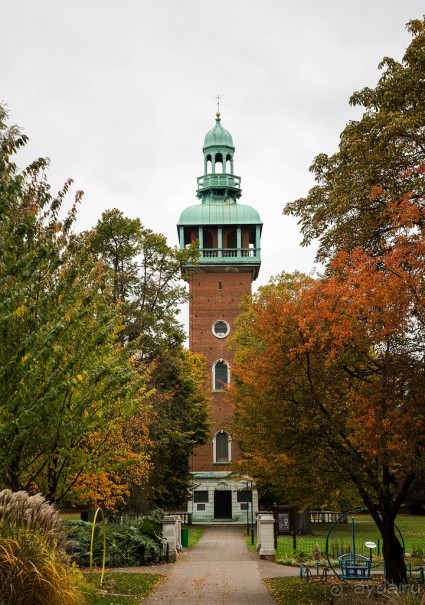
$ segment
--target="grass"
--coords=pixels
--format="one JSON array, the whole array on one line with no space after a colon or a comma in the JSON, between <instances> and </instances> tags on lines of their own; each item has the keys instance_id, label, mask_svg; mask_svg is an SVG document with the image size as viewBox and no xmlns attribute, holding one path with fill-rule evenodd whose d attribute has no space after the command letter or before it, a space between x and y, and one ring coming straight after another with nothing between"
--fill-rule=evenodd
<instances>
[{"instance_id":1,"label":"grass","mask_svg":"<svg viewBox=\"0 0 425 605\"><path fill-rule=\"evenodd\" d=\"M424 593L422 587L416 584L407 586L405 593L392 593L380 582L371 582L364 585L359 583L353 584L327 583L314 582L308 584L303 580L293 577L288 578L278 578L266 580L266 584L278 605L330 605L359 605L381 603L386 603L390 605L422 605Z\"/></svg>"},{"instance_id":2,"label":"grass","mask_svg":"<svg viewBox=\"0 0 425 605\"><path fill-rule=\"evenodd\" d=\"M60 549L64 548L66 543L66 537L61 519L55 506L51 505L41 494L31 496L26 492L22 491L14 492L8 489L0 491L0 518L2 525L2 535L5 536L9 532L8 528L13 529L14 527L30 533L34 531L41 533L52 547Z\"/></svg>"},{"instance_id":3,"label":"grass","mask_svg":"<svg viewBox=\"0 0 425 605\"><path fill-rule=\"evenodd\" d=\"M195 526L191 525L189 526L185 526L187 527L189 532L188 537L188 545L189 549L194 547L196 544L201 538L205 532L207 528L200 526Z\"/></svg>"},{"instance_id":4,"label":"grass","mask_svg":"<svg viewBox=\"0 0 425 605\"><path fill-rule=\"evenodd\" d=\"M99 574L94 574L91 578L87 576L86 589L85 594L91 605L137 605L143 602L158 584L162 581L165 576L160 574L115 573L109 572L105 574L104 582L101 588L97 587L97 590L93 591L93 585L96 587L99 580Z\"/></svg>"},{"instance_id":5,"label":"grass","mask_svg":"<svg viewBox=\"0 0 425 605\"><path fill-rule=\"evenodd\" d=\"M251 533L247 534L247 529L244 525L243 529L245 540L247 547L250 552L256 552L257 536L256 528L255 527L254 536L254 544L252 544L252 540Z\"/></svg>"},{"instance_id":6,"label":"grass","mask_svg":"<svg viewBox=\"0 0 425 605\"><path fill-rule=\"evenodd\" d=\"M405 543L405 549L407 553L416 553L420 556L425 556L425 517L401 515L397 519L397 524L403 536ZM382 546L382 539L372 519L367 515L355 515L354 523L356 551L362 554L369 555L369 550L363 545L367 541L372 541ZM350 515L348 523L335 525L329 538L329 551L335 556L352 550L352 524ZM318 543L322 552L325 552L326 537L331 524L312 524L313 535L307 536L297 536L297 552L304 552L311 557L315 543ZM276 559L285 559L293 553L292 536L279 536ZM378 555L377 549L373 549L373 555Z\"/></svg>"},{"instance_id":7,"label":"grass","mask_svg":"<svg viewBox=\"0 0 425 605\"><path fill-rule=\"evenodd\" d=\"M81 596L78 584L78 576L63 557L61 552L48 542L42 532L19 529L15 531L15 537L0 536L0 603L15 605L27 605L31 603L45 603L51 605L79 605L81 601Z\"/></svg>"},{"instance_id":8,"label":"grass","mask_svg":"<svg viewBox=\"0 0 425 605\"><path fill-rule=\"evenodd\" d=\"M39 494L32 496L23 491L13 492L4 489L0 494L0 602L12 605L27 605L31 603L45 603L51 605L80 605L82 599L79 584L80 577L78 571L69 565L69 560L63 553L66 543L66 537L61 519L57 510Z\"/></svg>"},{"instance_id":9,"label":"grass","mask_svg":"<svg viewBox=\"0 0 425 605\"><path fill-rule=\"evenodd\" d=\"M321 605L328 604L330 599L330 586L325 584L308 584L297 578L291 577L289 578L280 578L265 580L267 586L276 601L278 605Z\"/></svg>"}]
</instances>

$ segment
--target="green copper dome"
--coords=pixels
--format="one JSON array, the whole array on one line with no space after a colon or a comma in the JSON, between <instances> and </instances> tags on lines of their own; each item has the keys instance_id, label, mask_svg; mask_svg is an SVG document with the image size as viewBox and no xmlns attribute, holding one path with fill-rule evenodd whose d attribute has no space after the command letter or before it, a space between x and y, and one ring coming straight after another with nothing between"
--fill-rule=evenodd
<instances>
[{"instance_id":1,"label":"green copper dome","mask_svg":"<svg viewBox=\"0 0 425 605\"><path fill-rule=\"evenodd\" d=\"M249 206L234 203L226 205L221 204L217 205L199 204L188 207L183 211L178 222L178 226L217 225L258 225L262 226L262 222L258 213L255 209Z\"/></svg>"},{"instance_id":2,"label":"green copper dome","mask_svg":"<svg viewBox=\"0 0 425 605\"><path fill-rule=\"evenodd\" d=\"M229 147L234 150L233 140L231 134L225 129L221 125L221 121L218 112L216 120L216 124L213 129L210 130L205 137L204 145L203 150L212 147Z\"/></svg>"}]
</instances>

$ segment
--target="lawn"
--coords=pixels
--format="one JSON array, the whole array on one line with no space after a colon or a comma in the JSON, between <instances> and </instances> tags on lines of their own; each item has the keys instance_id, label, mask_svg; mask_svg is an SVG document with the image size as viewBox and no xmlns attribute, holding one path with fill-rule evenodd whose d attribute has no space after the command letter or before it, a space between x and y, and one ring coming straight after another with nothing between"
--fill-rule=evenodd
<instances>
[{"instance_id":1,"label":"lawn","mask_svg":"<svg viewBox=\"0 0 425 605\"><path fill-rule=\"evenodd\" d=\"M88 585L87 593L92 605L138 605L143 602L152 591L162 580L166 576L159 574L147 574L106 572L103 584L100 589L98 586L100 575L97 573L90 577L85 578ZM93 590L94 585L97 589Z\"/></svg>"},{"instance_id":2,"label":"lawn","mask_svg":"<svg viewBox=\"0 0 425 605\"><path fill-rule=\"evenodd\" d=\"M425 557L425 517L405 515L400 515L397 519L397 524L403 536L405 543L405 549L407 553L415 554L420 557ZM364 545L366 541L374 541L381 551L382 540L374 523L369 515L354 515L355 541L356 552L360 554L369 555L369 550ZM352 552L352 518L350 514L348 523L335 525L329 538L329 549L331 556L336 557L344 552ZM326 536L332 524L312 524L313 535L305 536L297 536L297 552L311 555L316 543L320 546L322 552L325 552ZM292 536L279 536L276 559L285 559L293 553ZM372 555L378 555L378 548L373 551Z\"/></svg>"},{"instance_id":3,"label":"lawn","mask_svg":"<svg viewBox=\"0 0 425 605\"><path fill-rule=\"evenodd\" d=\"M251 532L247 535L247 530L245 526L243 529L244 536L245 538L245 542L249 551L254 552L256 552L257 536L256 528L255 526L254 537L254 544L252 544L252 539Z\"/></svg>"},{"instance_id":4,"label":"lawn","mask_svg":"<svg viewBox=\"0 0 425 605\"><path fill-rule=\"evenodd\" d=\"M188 544L189 548L191 548L196 545L196 544L201 538L205 532L206 528L202 526L198 526L191 525L187 526L186 526L189 532L188 539Z\"/></svg>"},{"instance_id":5,"label":"lawn","mask_svg":"<svg viewBox=\"0 0 425 605\"><path fill-rule=\"evenodd\" d=\"M331 603L335 605L360 605L380 603L386 603L396 605L420 605L424 603L423 598L424 594L423 586L415 584L405 587L404 593L398 594L393 587L389 588L379 581L363 584L359 583L355 584L351 583L342 584L336 582L327 584L316 582L308 584L298 578L278 578L265 580L267 586L278 605L327 605Z\"/></svg>"},{"instance_id":6,"label":"lawn","mask_svg":"<svg viewBox=\"0 0 425 605\"><path fill-rule=\"evenodd\" d=\"M270 579L265 581L268 588L275 599L278 605L327 605L330 601L330 586L325 584L307 584L298 578L282 578Z\"/></svg>"}]
</instances>

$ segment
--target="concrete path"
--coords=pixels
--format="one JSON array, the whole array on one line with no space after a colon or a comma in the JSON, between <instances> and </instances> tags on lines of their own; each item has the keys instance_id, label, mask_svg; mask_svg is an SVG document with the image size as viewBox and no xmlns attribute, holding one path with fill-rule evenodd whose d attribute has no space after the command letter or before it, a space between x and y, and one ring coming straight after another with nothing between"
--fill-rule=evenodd
<instances>
[{"instance_id":1,"label":"concrete path","mask_svg":"<svg viewBox=\"0 0 425 605\"><path fill-rule=\"evenodd\" d=\"M193 550L181 553L167 578L143 605L219 605L275 605L275 601L268 592L261 578L285 575L295 575L297 571L265 561L260 561L258 555L248 552L244 539L243 529L239 527L222 526L209 528Z\"/></svg>"}]
</instances>

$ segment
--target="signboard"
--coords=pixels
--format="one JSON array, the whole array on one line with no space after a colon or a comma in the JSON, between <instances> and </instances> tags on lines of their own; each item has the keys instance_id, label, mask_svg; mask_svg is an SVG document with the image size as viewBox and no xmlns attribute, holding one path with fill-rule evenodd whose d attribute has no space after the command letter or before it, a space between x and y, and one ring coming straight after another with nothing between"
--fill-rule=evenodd
<instances>
[{"instance_id":1,"label":"signboard","mask_svg":"<svg viewBox=\"0 0 425 605\"><path fill-rule=\"evenodd\" d=\"M273 512L274 514L275 522L276 534L281 535L291 535L293 532L293 522L294 516L292 507L275 507Z\"/></svg>"},{"instance_id":2,"label":"signboard","mask_svg":"<svg viewBox=\"0 0 425 605\"><path fill-rule=\"evenodd\" d=\"M290 524L289 513L278 513L277 516L278 533L281 534L289 534L291 533L290 528Z\"/></svg>"}]
</instances>

